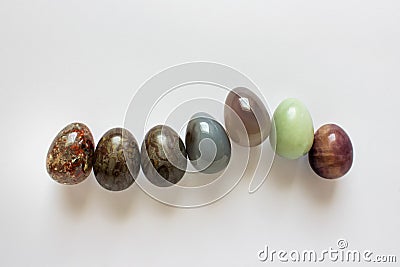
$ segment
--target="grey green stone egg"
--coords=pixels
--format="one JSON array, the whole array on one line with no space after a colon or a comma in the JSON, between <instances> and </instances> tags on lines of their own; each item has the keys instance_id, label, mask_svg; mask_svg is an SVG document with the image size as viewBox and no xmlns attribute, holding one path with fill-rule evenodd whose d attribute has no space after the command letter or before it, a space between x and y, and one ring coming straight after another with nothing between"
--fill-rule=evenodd
<instances>
[{"instance_id":1,"label":"grey green stone egg","mask_svg":"<svg viewBox=\"0 0 400 267\"><path fill-rule=\"evenodd\" d=\"M189 159L194 167L203 173L210 174L216 173L225 169L229 163L231 155L231 144L223 126L208 114L207 113L199 112L192 116L187 126L185 139L186 149Z\"/></svg>"}]
</instances>

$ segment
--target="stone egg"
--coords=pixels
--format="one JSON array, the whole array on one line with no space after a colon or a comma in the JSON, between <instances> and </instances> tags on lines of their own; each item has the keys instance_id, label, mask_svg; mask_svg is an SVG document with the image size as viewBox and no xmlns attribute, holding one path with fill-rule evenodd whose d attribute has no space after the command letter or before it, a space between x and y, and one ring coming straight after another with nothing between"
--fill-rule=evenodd
<instances>
[{"instance_id":1,"label":"stone egg","mask_svg":"<svg viewBox=\"0 0 400 267\"><path fill-rule=\"evenodd\" d=\"M321 177L329 179L333 179L341 177L349 171L353 162L353 148L351 140L345 131L337 125L333 124L326 124L319 128L315 133L313 146L309 152L309 162L312 169Z\"/></svg>"},{"instance_id":2,"label":"stone egg","mask_svg":"<svg viewBox=\"0 0 400 267\"><path fill-rule=\"evenodd\" d=\"M292 98L288 98L280 103L274 113L270 139L271 145L279 156L289 159L296 159L306 154L310 149L313 143L314 135L313 124L311 116L305 105L299 100Z\"/></svg>"},{"instance_id":3,"label":"stone egg","mask_svg":"<svg viewBox=\"0 0 400 267\"><path fill-rule=\"evenodd\" d=\"M121 128L113 128L106 132L102 137L97 145L94 156L93 168L96 179L101 186L106 189L112 191L119 191L127 189L128 187L132 185L136 178L140 169L140 154L138 145L136 139L128 130Z\"/></svg>"},{"instance_id":4,"label":"stone egg","mask_svg":"<svg viewBox=\"0 0 400 267\"><path fill-rule=\"evenodd\" d=\"M46 166L48 174L56 181L62 184L71 185L80 183L88 177L92 169L92 165L94 152L94 142L93 137L89 129L85 124L76 122L68 125L59 132L51 144L50 148L49 148L46 160Z\"/></svg>"},{"instance_id":5,"label":"stone egg","mask_svg":"<svg viewBox=\"0 0 400 267\"><path fill-rule=\"evenodd\" d=\"M231 153L231 145L228 137L222 125L208 114L206 113L195 113L190 120L187 126L186 131L185 144L188 157L194 167L203 173L210 174L216 173L225 169L230 161Z\"/></svg>"},{"instance_id":6,"label":"stone egg","mask_svg":"<svg viewBox=\"0 0 400 267\"><path fill-rule=\"evenodd\" d=\"M229 92L225 101L224 114L224 119L226 130L230 138L236 143L242 146L249 146L253 147L260 144L269 136L271 125L270 116L265 106L259 97L254 93L248 89L243 87L238 87Z\"/></svg>"},{"instance_id":7,"label":"stone egg","mask_svg":"<svg viewBox=\"0 0 400 267\"><path fill-rule=\"evenodd\" d=\"M141 165L144 173L148 180L156 186L163 187L171 186L179 182L185 174L187 166L187 156L184 144L177 133L171 128L165 125L159 125L150 129L145 136L141 148Z\"/></svg>"}]
</instances>

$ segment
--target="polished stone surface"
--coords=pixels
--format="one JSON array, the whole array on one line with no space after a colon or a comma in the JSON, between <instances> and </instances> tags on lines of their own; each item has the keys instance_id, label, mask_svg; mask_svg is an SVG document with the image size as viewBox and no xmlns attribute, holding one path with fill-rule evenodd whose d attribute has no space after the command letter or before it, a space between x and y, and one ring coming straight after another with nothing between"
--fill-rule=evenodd
<instances>
[{"instance_id":1,"label":"polished stone surface","mask_svg":"<svg viewBox=\"0 0 400 267\"><path fill-rule=\"evenodd\" d=\"M314 136L313 123L309 112L304 104L299 100L292 98L288 98L280 103L273 115L273 123L271 131L270 142L272 147L275 148L277 154L288 159L296 159L306 154L310 149L313 143Z\"/></svg>"},{"instance_id":2,"label":"polished stone surface","mask_svg":"<svg viewBox=\"0 0 400 267\"><path fill-rule=\"evenodd\" d=\"M187 154L193 166L198 170L204 173L209 174L216 173L225 169L229 163L231 155L231 145L228 137L222 125L209 115L210 114L200 112L192 116L187 126L185 142Z\"/></svg>"},{"instance_id":3,"label":"polished stone surface","mask_svg":"<svg viewBox=\"0 0 400 267\"><path fill-rule=\"evenodd\" d=\"M171 128L165 125L158 125L149 130L144 139L141 149L141 163L142 169L147 179L155 185L163 187L170 186L179 182L185 174L187 166L187 156L184 144L177 133Z\"/></svg>"},{"instance_id":4,"label":"polished stone surface","mask_svg":"<svg viewBox=\"0 0 400 267\"><path fill-rule=\"evenodd\" d=\"M333 179L341 177L349 171L353 162L353 148L351 140L345 131L337 125L333 124L325 124L316 131L314 138L314 143L309 153L309 162L312 169L321 177L329 179Z\"/></svg>"},{"instance_id":5,"label":"polished stone surface","mask_svg":"<svg viewBox=\"0 0 400 267\"><path fill-rule=\"evenodd\" d=\"M256 146L260 144L269 136L271 125L270 116L265 106L259 97L254 93L248 89L243 87L239 87L230 91L225 101L224 114L224 120L227 133L234 142L242 146Z\"/></svg>"},{"instance_id":6,"label":"polished stone surface","mask_svg":"<svg viewBox=\"0 0 400 267\"><path fill-rule=\"evenodd\" d=\"M80 183L88 177L92 169L92 165L94 152L94 142L93 137L88 127L82 123L75 122L68 125L60 131L51 144L50 148L49 148L46 160L46 167L49 174L54 180L62 184L71 185Z\"/></svg>"},{"instance_id":7,"label":"polished stone surface","mask_svg":"<svg viewBox=\"0 0 400 267\"><path fill-rule=\"evenodd\" d=\"M94 156L93 168L96 179L101 186L106 189L112 191L120 191L125 189L132 185L136 178L140 169L140 154L137 142L133 135L128 130L121 128L113 128L106 132L102 137L97 145Z\"/></svg>"}]
</instances>

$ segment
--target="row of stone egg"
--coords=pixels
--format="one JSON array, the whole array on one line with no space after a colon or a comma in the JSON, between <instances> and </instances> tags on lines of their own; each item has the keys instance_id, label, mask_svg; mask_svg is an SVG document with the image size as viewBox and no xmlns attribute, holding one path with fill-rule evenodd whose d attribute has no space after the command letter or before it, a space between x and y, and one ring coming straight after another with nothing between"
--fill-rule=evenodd
<instances>
[{"instance_id":1,"label":"row of stone egg","mask_svg":"<svg viewBox=\"0 0 400 267\"><path fill-rule=\"evenodd\" d=\"M141 165L145 176L154 184L160 186L168 186L177 183L184 176L187 166L187 156L195 168L205 173L213 173L221 171L228 165L231 153L231 146L229 137L236 143L243 146L256 146L262 143L271 132L270 143L275 148L278 155L291 159L296 159L306 154L311 149L309 156L310 165L317 174L325 178L336 178L342 176L350 169L352 162L352 147L351 142L346 133L338 126L331 124L321 127L314 135L312 120L305 106L299 101L295 99L287 99L280 104L274 113L272 127L270 118L266 109L261 100L252 92L245 88L236 88L229 93L226 99L224 113L225 124L228 135L221 124L204 112L194 115L188 124L185 137L186 148L179 136L175 131L166 125L153 127L146 135L142 144L141 155L135 138L128 130L120 128L114 128L105 133L94 151L94 143L92 135L87 127L80 123L70 124L61 131L54 140L49 150L46 163L48 172L53 179L64 184L76 184L84 180L90 173L92 166L97 180L104 188L114 191L124 190L132 184L137 176ZM207 139L211 139L214 145L215 152L211 157L206 148L200 151L200 143Z\"/></svg>"},{"instance_id":2,"label":"row of stone egg","mask_svg":"<svg viewBox=\"0 0 400 267\"><path fill-rule=\"evenodd\" d=\"M103 135L95 148L93 137L89 129L85 124L76 122L68 125L58 134L52 143L48 152L46 163L47 170L51 177L59 183L71 185L80 183L88 177L92 169L99 184L106 189L112 191L121 191L133 184L139 172L141 166L144 173L150 182L158 186L168 186L178 183L185 174L187 167L187 156L191 161L194 167L204 173L211 174L224 170L228 164L231 154L231 144L223 126L206 113L199 113L192 117L187 126L186 141L186 148L179 136L171 127L164 125L159 125L150 129L144 139L140 152L136 138L125 128L112 128ZM210 158L207 149L200 150L200 142L205 139L211 139L215 145L215 153Z\"/></svg>"},{"instance_id":3,"label":"row of stone egg","mask_svg":"<svg viewBox=\"0 0 400 267\"><path fill-rule=\"evenodd\" d=\"M273 115L272 124L267 111L259 98L253 93L245 88L237 88L229 93L225 103L224 117L227 130L232 140L241 145L246 145L246 141L251 146L256 146L261 143L270 135L269 141L272 147L279 156L292 160L300 158L308 153L309 164L316 174L324 178L333 179L341 177L349 171L353 162L353 148L351 140L345 131L339 126L335 124L326 124L322 126L314 133L313 121L308 110L304 104L297 99L289 98L281 102L278 106ZM242 122L245 127L245 135L239 126ZM239 120L235 119L235 115Z\"/></svg>"}]
</instances>

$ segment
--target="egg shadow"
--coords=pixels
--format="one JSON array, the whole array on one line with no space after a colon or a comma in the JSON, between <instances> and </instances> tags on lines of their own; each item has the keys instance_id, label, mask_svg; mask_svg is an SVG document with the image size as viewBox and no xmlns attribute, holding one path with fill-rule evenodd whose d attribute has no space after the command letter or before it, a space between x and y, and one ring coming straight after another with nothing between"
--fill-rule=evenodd
<instances>
[{"instance_id":1,"label":"egg shadow","mask_svg":"<svg viewBox=\"0 0 400 267\"><path fill-rule=\"evenodd\" d=\"M300 164L298 170L298 175L299 185L304 192L304 195L308 196L313 198L317 204L322 205L330 203L334 197L337 187L338 181L324 178L318 176L312 169L309 164L308 160L308 156L305 156L299 159Z\"/></svg>"},{"instance_id":2,"label":"egg shadow","mask_svg":"<svg viewBox=\"0 0 400 267\"><path fill-rule=\"evenodd\" d=\"M89 198L93 190L94 182L93 183L94 176L92 173L81 183L76 185L72 185L68 186L62 185L58 186L55 192L60 199L61 204L63 209L67 211L71 214L75 216L79 216L83 213L87 206Z\"/></svg>"},{"instance_id":3,"label":"egg shadow","mask_svg":"<svg viewBox=\"0 0 400 267\"><path fill-rule=\"evenodd\" d=\"M293 184L295 177L299 175L299 160L290 160L276 155L270 171L268 175L270 177L269 180L271 185L281 190L288 190Z\"/></svg>"},{"instance_id":4,"label":"egg shadow","mask_svg":"<svg viewBox=\"0 0 400 267\"><path fill-rule=\"evenodd\" d=\"M171 194L170 189L176 185L172 185L171 187L160 187L161 192L157 190L153 191L152 188L154 186L159 187L151 183L144 174L142 170L141 170L137 179L139 183L135 183L135 190L137 191L135 195L139 196L140 194L141 200L141 205L146 205L147 207L151 207L155 209L157 214L169 215L177 208L169 203L178 203L178 201L182 196L179 191L175 191ZM181 183L179 181L177 185L178 185ZM185 175L181 178L184 179Z\"/></svg>"},{"instance_id":5,"label":"egg shadow","mask_svg":"<svg viewBox=\"0 0 400 267\"><path fill-rule=\"evenodd\" d=\"M186 209L183 207L181 207L168 204L154 198L146 194L146 198L147 196L151 202L150 206L151 205L157 211L154 211L158 214L162 214L164 216L169 216L173 214L178 209ZM178 197L176 194L175 196L176 200Z\"/></svg>"},{"instance_id":6,"label":"egg shadow","mask_svg":"<svg viewBox=\"0 0 400 267\"><path fill-rule=\"evenodd\" d=\"M124 220L128 218L133 214L134 210L134 206L141 202L137 200L140 198L141 191L134 182L129 188L121 191L110 191L105 189L95 182L97 187L93 192L93 196L92 200L95 204L99 206L102 211L103 211L110 217L120 221Z\"/></svg>"},{"instance_id":7,"label":"egg shadow","mask_svg":"<svg viewBox=\"0 0 400 267\"><path fill-rule=\"evenodd\" d=\"M133 182L132 186L125 190L116 192L109 191L101 187L97 182L92 172L87 179L78 185L66 186L61 185L56 192L61 204L63 210L74 216L82 216L88 208L89 204L97 206L99 210L103 211L108 215L118 220L122 220L129 217L132 213L133 209L132 208L134 204L138 202L137 199L142 192Z\"/></svg>"},{"instance_id":8,"label":"egg shadow","mask_svg":"<svg viewBox=\"0 0 400 267\"><path fill-rule=\"evenodd\" d=\"M251 178L255 175L257 167L259 167L261 152L261 148L260 146L256 146L254 147L250 147L248 161L246 168L243 174L243 180L246 180L250 182Z\"/></svg>"}]
</instances>

